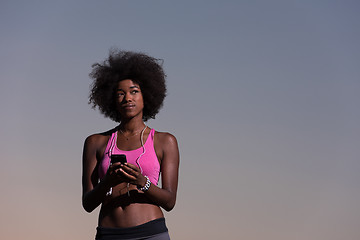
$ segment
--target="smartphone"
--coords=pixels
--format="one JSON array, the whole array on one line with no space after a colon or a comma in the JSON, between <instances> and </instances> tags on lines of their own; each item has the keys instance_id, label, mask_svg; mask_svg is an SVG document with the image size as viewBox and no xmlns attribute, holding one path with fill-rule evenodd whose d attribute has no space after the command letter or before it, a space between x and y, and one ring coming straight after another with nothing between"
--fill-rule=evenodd
<instances>
[{"instance_id":1,"label":"smartphone","mask_svg":"<svg viewBox=\"0 0 360 240\"><path fill-rule=\"evenodd\" d=\"M126 155L122 154L115 154L111 155L111 163L113 164L119 162L123 164L127 162L126 157Z\"/></svg>"}]
</instances>

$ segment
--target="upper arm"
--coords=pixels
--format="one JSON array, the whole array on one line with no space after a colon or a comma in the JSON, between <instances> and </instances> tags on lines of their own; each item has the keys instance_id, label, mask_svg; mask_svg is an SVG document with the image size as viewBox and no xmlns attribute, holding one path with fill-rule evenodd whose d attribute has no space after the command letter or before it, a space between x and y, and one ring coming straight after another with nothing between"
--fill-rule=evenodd
<instances>
[{"instance_id":1,"label":"upper arm","mask_svg":"<svg viewBox=\"0 0 360 240\"><path fill-rule=\"evenodd\" d=\"M162 188L165 189L174 194L176 194L178 182L179 162L180 161L179 157L179 153L178 144L176 138L172 135L168 133L158 133L159 140L158 138L162 150L161 165Z\"/></svg>"},{"instance_id":2,"label":"upper arm","mask_svg":"<svg viewBox=\"0 0 360 240\"><path fill-rule=\"evenodd\" d=\"M98 177L96 169L97 165L97 139L96 135L91 135L85 140L83 152L82 169L83 173L82 174L82 180L83 194L84 194L92 190L95 186L97 182Z\"/></svg>"}]
</instances>

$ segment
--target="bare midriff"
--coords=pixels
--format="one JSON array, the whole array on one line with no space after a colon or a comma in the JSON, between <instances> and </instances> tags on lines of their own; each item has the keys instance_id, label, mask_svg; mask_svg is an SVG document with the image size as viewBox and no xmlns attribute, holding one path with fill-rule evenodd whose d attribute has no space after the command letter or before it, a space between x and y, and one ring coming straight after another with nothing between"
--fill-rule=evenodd
<instances>
[{"instance_id":1,"label":"bare midriff","mask_svg":"<svg viewBox=\"0 0 360 240\"><path fill-rule=\"evenodd\" d=\"M109 227L124 228L137 226L159 218L163 218L164 216L162 211L159 206L155 205L148 199L144 193L140 191L134 186L130 185L129 189L127 188L127 184L123 183L113 188L112 195L107 197L103 204L102 204L99 216L99 221L98 225L102 227Z\"/></svg>"}]
</instances>

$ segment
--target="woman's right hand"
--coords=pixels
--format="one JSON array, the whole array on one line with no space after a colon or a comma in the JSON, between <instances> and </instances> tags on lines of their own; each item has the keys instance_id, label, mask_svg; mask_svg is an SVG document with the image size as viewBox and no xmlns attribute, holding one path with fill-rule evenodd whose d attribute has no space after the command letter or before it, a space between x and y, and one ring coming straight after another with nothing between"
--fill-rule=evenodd
<instances>
[{"instance_id":1,"label":"woman's right hand","mask_svg":"<svg viewBox=\"0 0 360 240\"><path fill-rule=\"evenodd\" d=\"M124 182L124 178L120 170L120 169L122 165L121 163L113 163L115 164L110 164L110 165L104 178L104 184L108 187L114 187L123 182Z\"/></svg>"}]
</instances>

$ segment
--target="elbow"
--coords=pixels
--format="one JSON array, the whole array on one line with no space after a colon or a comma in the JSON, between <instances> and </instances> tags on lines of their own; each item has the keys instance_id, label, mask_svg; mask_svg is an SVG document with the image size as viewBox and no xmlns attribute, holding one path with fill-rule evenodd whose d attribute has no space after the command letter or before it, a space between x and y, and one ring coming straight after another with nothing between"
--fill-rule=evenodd
<instances>
[{"instance_id":1,"label":"elbow","mask_svg":"<svg viewBox=\"0 0 360 240\"><path fill-rule=\"evenodd\" d=\"M85 211L89 213L90 213L96 208L94 208L83 199L82 201L82 205Z\"/></svg>"},{"instance_id":2,"label":"elbow","mask_svg":"<svg viewBox=\"0 0 360 240\"><path fill-rule=\"evenodd\" d=\"M88 213L90 213L95 209L88 206L83 205L84 210Z\"/></svg>"},{"instance_id":3,"label":"elbow","mask_svg":"<svg viewBox=\"0 0 360 240\"><path fill-rule=\"evenodd\" d=\"M163 202L162 208L168 212L169 212L175 207L176 201L176 191L175 193L171 193L170 191L170 194L167 199L167 200Z\"/></svg>"},{"instance_id":4,"label":"elbow","mask_svg":"<svg viewBox=\"0 0 360 240\"><path fill-rule=\"evenodd\" d=\"M169 212L175 207L173 206L168 206L164 207L164 211L165 209L168 213Z\"/></svg>"},{"instance_id":5,"label":"elbow","mask_svg":"<svg viewBox=\"0 0 360 240\"><path fill-rule=\"evenodd\" d=\"M91 213L94 209L88 207L83 205L84 210L88 213Z\"/></svg>"},{"instance_id":6,"label":"elbow","mask_svg":"<svg viewBox=\"0 0 360 240\"><path fill-rule=\"evenodd\" d=\"M176 201L174 200L172 201L170 201L166 203L163 207L163 209L167 211L168 212L169 212L174 208Z\"/></svg>"}]
</instances>

